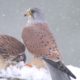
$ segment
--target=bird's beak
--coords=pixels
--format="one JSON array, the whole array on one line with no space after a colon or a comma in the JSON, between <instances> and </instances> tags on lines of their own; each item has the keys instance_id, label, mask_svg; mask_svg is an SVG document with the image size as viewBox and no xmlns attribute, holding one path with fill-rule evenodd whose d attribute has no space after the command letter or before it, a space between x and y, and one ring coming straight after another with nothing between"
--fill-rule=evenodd
<instances>
[{"instance_id":1,"label":"bird's beak","mask_svg":"<svg viewBox=\"0 0 80 80\"><path fill-rule=\"evenodd\" d=\"M25 14L24 15L24 16L28 16L32 17L32 12L30 8L29 8Z\"/></svg>"}]
</instances>

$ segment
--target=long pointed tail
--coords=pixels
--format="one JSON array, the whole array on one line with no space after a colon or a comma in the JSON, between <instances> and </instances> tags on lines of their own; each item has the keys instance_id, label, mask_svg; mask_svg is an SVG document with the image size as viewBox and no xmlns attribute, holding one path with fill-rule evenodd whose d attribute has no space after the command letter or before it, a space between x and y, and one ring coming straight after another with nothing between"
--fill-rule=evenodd
<instances>
[{"instance_id":1,"label":"long pointed tail","mask_svg":"<svg viewBox=\"0 0 80 80\"><path fill-rule=\"evenodd\" d=\"M67 74L75 79L76 79L76 76L64 65L61 61L55 62L49 59L43 58L47 63L56 68L59 70L60 70L65 73Z\"/></svg>"}]
</instances>

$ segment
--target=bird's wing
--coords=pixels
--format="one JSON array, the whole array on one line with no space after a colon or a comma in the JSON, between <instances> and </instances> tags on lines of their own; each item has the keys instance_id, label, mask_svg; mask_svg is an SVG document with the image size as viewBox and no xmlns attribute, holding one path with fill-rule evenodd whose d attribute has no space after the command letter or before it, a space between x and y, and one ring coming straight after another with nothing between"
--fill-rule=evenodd
<instances>
[{"instance_id":1,"label":"bird's wing","mask_svg":"<svg viewBox=\"0 0 80 80\"><path fill-rule=\"evenodd\" d=\"M0 35L0 56L3 56L1 57L7 61L8 59L10 61L18 56L18 55L23 54L24 54L25 48L24 44L20 42L20 41L13 37L8 35Z\"/></svg>"},{"instance_id":2,"label":"bird's wing","mask_svg":"<svg viewBox=\"0 0 80 80\"><path fill-rule=\"evenodd\" d=\"M7 51L2 47L0 47L0 53L5 53Z\"/></svg>"},{"instance_id":3,"label":"bird's wing","mask_svg":"<svg viewBox=\"0 0 80 80\"><path fill-rule=\"evenodd\" d=\"M22 36L24 43L28 50L32 53L34 53L34 55L39 56L45 56L52 59L60 59L60 55L61 56L56 44L55 40L52 34L48 28L47 25L41 24L32 24L32 25L25 27L23 31Z\"/></svg>"},{"instance_id":4,"label":"bird's wing","mask_svg":"<svg viewBox=\"0 0 80 80\"><path fill-rule=\"evenodd\" d=\"M0 46L1 50L5 51L6 54L15 55L17 55L25 51L25 47L24 47L23 43L20 42L20 41L13 37L8 35L0 35Z\"/></svg>"},{"instance_id":5,"label":"bird's wing","mask_svg":"<svg viewBox=\"0 0 80 80\"><path fill-rule=\"evenodd\" d=\"M61 61L55 62L51 60L44 58L43 59L49 64L47 65L51 65L48 67L52 66L54 70L54 68L56 68L58 72L59 69L59 73L60 72L64 74L65 73L69 76L74 77L72 78L76 79L75 75L64 65ZM60 80L62 80L61 78ZM66 80L65 78L64 80Z\"/></svg>"}]
</instances>

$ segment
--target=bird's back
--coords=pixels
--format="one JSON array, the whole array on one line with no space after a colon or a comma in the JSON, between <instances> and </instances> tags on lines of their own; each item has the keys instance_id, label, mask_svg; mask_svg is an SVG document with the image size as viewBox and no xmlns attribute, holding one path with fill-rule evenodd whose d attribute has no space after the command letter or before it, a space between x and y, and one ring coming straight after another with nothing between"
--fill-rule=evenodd
<instances>
[{"instance_id":1,"label":"bird's back","mask_svg":"<svg viewBox=\"0 0 80 80\"><path fill-rule=\"evenodd\" d=\"M25 51L25 48L23 44L15 38L8 35L0 35L0 55L10 56L9 55L9 54L12 55L17 55Z\"/></svg>"}]
</instances>

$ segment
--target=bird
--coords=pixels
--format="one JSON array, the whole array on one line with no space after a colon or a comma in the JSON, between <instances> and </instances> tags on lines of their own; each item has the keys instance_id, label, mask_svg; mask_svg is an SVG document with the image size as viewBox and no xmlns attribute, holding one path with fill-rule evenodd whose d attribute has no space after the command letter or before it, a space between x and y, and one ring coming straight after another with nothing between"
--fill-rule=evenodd
<instances>
[{"instance_id":1,"label":"bird","mask_svg":"<svg viewBox=\"0 0 80 80\"><path fill-rule=\"evenodd\" d=\"M50 72L52 76L52 78L53 78L53 74L54 73L55 75L59 75L55 78L57 79L53 79L52 80L70 80L70 77L74 77L72 78L76 79L76 77L64 64L62 60L62 57L57 45L57 44L52 32L50 31L49 26L46 20L45 19L43 12L42 13L41 9L37 8L29 8L24 15L25 16L27 16L27 21L26 25L23 29L22 34L22 38L25 46L30 53L33 54L34 58L40 58L38 59L45 61L48 66L51 72ZM67 78L66 79L62 78L66 75ZM52 70L53 68L53 73L52 72ZM64 75L63 77L61 76Z\"/></svg>"},{"instance_id":2,"label":"bird","mask_svg":"<svg viewBox=\"0 0 80 80\"><path fill-rule=\"evenodd\" d=\"M26 57L25 52L25 48L24 44L14 37L10 36L11 35L0 34L0 69L4 69L8 67L10 65L14 63L21 62L19 61L24 61L25 63Z\"/></svg>"}]
</instances>

